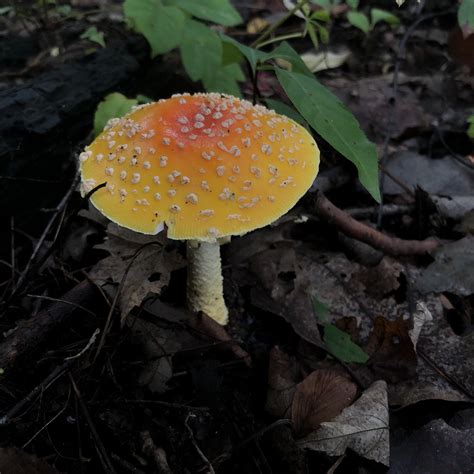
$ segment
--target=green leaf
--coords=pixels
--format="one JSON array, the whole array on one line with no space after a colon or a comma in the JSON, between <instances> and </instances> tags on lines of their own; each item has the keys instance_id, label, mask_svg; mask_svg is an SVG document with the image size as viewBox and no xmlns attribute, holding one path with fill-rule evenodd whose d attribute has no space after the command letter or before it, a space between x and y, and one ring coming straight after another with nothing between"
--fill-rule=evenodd
<instances>
[{"instance_id":1,"label":"green leaf","mask_svg":"<svg viewBox=\"0 0 474 474\"><path fill-rule=\"evenodd\" d=\"M0 15L5 15L14 10L12 6L3 6L5 7L0 7Z\"/></svg>"},{"instance_id":2,"label":"green leaf","mask_svg":"<svg viewBox=\"0 0 474 474\"><path fill-rule=\"evenodd\" d=\"M224 64L228 64L234 62L238 62L239 55L235 53L239 52L246 58L250 65L252 70L252 73L255 74L257 65L259 61L263 62L267 58L267 54L259 50L250 47L245 45L226 35L221 35L221 39L225 44L225 53ZM232 58L237 59L237 60L232 61Z\"/></svg>"},{"instance_id":3,"label":"green leaf","mask_svg":"<svg viewBox=\"0 0 474 474\"><path fill-rule=\"evenodd\" d=\"M173 6L163 6L160 0L125 0L124 7L124 14L129 24L133 30L144 35L150 45L152 57L168 52L178 46L181 41L182 33L185 20L185 15L180 9Z\"/></svg>"},{"instance_id":4,"label":"green leaf","mask_svg":"<svg viewBox=\"0 0 474 474\"><path fill-rule=\"evenodd\" d=\"M369 357L357 344L353 343L349 335L343 331L340 330L335 326L331 324L324 324L324 337L323 339L329 352L336 357L341 360L348 363L354 362L359 363L366 363Z\"/></svg>"},{"instance_id":5,"label":"green leaf","mask_svg":"<svg viewBox=\"0 0 474 474\"><path fill-rule=\"evenodd\" d=\"M82 39L86 39L92 42L94 42L98 44L103 47L105 47L104 33L100 31L94 26L90 27L86 30L86 31L81 34L80 38Z\"/></svg>"},{"instance_id":6,"label":"green leaf","mask_svg":"<svg viewBox=\"0 0 474 474\"><path fill-rule=\"evenodd\" d=\"M207 77L212 76L221 65L222 53L222 45L221 40L216 33L202 23L191 19L187 19L184 28L180 49L182 62L187 73L193 81L197 81Z\"/></svg>"},{"instance_id":7,"label":"green leaf","mask_svg":"<svg viewBox=\"0 0 474 474\"><path fill-rule=\"evenodd\" d=\"M307 28L308 34L315 49L317 50L319 47L319 43L315 29L314 25L312 23L308 23L307 26Z\"/></svg>"},{"instance_id":8,"label":"green leaf","mask_svg":"<svg viewBox=\"0 0 474 474\"><path fill-rule=\"evenodd\" d=\"M399 18L388 11L376 8L373 8L371 11L372 29L377 22L383 21L392 26L397 26L400 22Z\"/></svg>"},{"instance_id":9,"label":"green leaf","mask_svg":"<svg viewBox=\"0 0 474 474\"><path fill-rule=\"evenodd\" d=\"M469 126L467 132L467 133L470 138L474 138L474 115L471 115L468 119Z\"/></svg>"},{"instance_id":10,"label":"green leaf","mask_svg":"<svg viewBox=\"0 0 474 474\"><path fill-rule=\"evenodd\" d=\"M310 17L313 20L327 22L331 21L330 20L330 14L329 10L323 9L319 9L312 13Z\"/></svg>"},{"instance_id":11,"label":"green leaf","mask_svg":"<svg viewBox=\"0 0 474 474\"><path fill-rule=\"evenodd\" d=\"M327 8L331 7L331 0L310 0L311 2L312 3L319 6L323 8Z\"/></svg>"},{"instance_id":12,"label":"green leaf","mask_svg":"<svg viewBox=\"0 0 474 474\"><path fill-rule=\"evenodd\" d=\"M345 157L355 164L358 170L359 180L377 202L380 202L380 195L378 179L378 164L375 145L368 140L355 117L340 101L335 95L322 85L313 77L309 77L305 75L276 68L276 73L279 81L294 106L323 139L324 139Z\"/></svg>"},{"instance_id":13,"label":"green leaf","mask_svg":"<svg viewBox=\"0 0 474 474\"><path fill-rule=\"evenodd\" d=\"M240 15L231 4L229 0L173 0L173 4L198 18L220 24L226 26L234 26L242 22L242 19Z\"/></svg>"},{"instance_id":14,"label":"green leaf","mask_svg":"<svg viewBox=\"0 0 474 474\"><path fill-rule=\"evenodd\" d=\"M359 5L359 0L346 0L347 5L352 8L355 9L357 9Z\"/></svg>"},{"instance_id":15,"label":"green leaf","mask_svg":"<svg viewBox=\"0 0 474 474\"><path fill-rule=\"evenodd\" d=\"M140 94L139 93L136 97L138 104L144 104L148 103L153 102L153 99L147 96Z\"/></svg>"},{"instance_id":16,"label":"green leaf","mask_svg":"<svg viewBox=\"0 0 474 474\"><path fill-rule=\"evenodd\" d=\"M324 323L328 321L329 314L329 310L328 306L315 297L313 297L312 300L313 310L318 320L322 323Z\"/></svg>"},{"instance_id":17,"label":"green leaf","mask_svg":"<svg viewBox=\"0 0 474 474\"><path fill-rule=\"evenodd\" d=\"M319 35L323 44L328 44L329 40L329 32L327 28L321 25L318 25L318 29Z\"/></svg>"},{"instance_id":18,"label":"green leaf","mask_svg":"<svg viewBox=\"0 0 474 474\"><path fill-rule=\"evenodd\" d=\"M277 58L282 59L290 63L292 67L293 72L301 73L310 77L313 77L313 74L308 68L297 52L285 41L280 44L272 51L266 55L266 60L273 59Z\"/></svg>"},{"instance_id":19,"label":"green leaf","mask_svg":"<svg viewBox=\"0 0 474 474\"><path fill-rule=\"evenodd\" d=\"M366 15L362 13L353 11L349 11L347 14L347 18L349 22L350 23L364 32L364 33L368 33L371 29L369 21Z\"/></svg>"},{"instance_id":20,"label":"green leaf","mask_svg":"<svg viewBox=\"0 0 474 474\"><path fill-rule=\"evenodd\" d=\"M239 65L234 63L226 66L221 66L212 76L203 78L203 82L205 89L209 92L218 92L225 93L240 97L242 96L239 85L238 85L237 81L244 81L245 77Z\"/></svg>"},{"instance_id":21,"label":"green leaf","mask_svg":"<svg viewBox=\"0 0 474 474\"><path fill-rule=\"evenodd\" d=\"M278 100L267 98L265 102L268 108L275 110L278 114L285 115L293 120L297 122L306 128L308 128L308 124L300 114L293 108L282 102Z\"/></svg>"},{"instance_id":22,"label":"green leaf","mask_svg":"<svg viewBox=\"0 0 474 474\"><path fill-rule=\"evenodd\" d=\"M474 30L474 0L463 0L458 10L458 22L460 26L463 31L467 29L471 32Z\"/></svg>"},{"instance_id":23,"label":"green leaf","mask_svg":"<svg viewBox=\"0 0 474 474\"><path fill-rule=\"evenodd\" d=\"M107 95L103 101L99 103L94 116L94 130L95 136L99 135L104 128L108 120L112 118L121 117L130 111L133 106L137 105L138 101L135 99L129 99L121 93L112 93Z\"/></svg>"}]
</instances>

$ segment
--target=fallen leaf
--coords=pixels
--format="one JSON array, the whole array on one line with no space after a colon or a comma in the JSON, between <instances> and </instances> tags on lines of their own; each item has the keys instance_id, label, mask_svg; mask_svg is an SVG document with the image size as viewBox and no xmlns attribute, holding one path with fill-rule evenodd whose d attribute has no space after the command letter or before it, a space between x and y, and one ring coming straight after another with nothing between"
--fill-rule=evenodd
<instances>
[{"instance_id":1,"label":"fallen leaf","mask_svg":"<svg viewBox=\"0 0 474 474\"><path fill-rule=\"evenodd\" d=\"M442 473L471 473L474 465L474 428L461 430L454 428L441 419L430 422L421 428L413 432L400 434L395 434L392 440L390 474L417 473L421 474Z\"/></svg>"},{"instance_id":2,"label":"fallen leaf","mask_svg":"<svg viewBox=\"0 0 474 474\"><path fill-rule=\"evenodd\" d=\"M392 79L391 75L387 75L364 78L357 80L341 78L325 80L321 81L354 113L362 128L367 133L368 138L378 143L382 143L388 129L392 139L413 134L416 130L428 128L431 118L429 112L424 109L419 97L416 93L412 83L405 84L400 79L396 103L390 108L390 114L386 112L387 108L393 97Z\"/></svg>"},{"instance_id":3,"label":"fallen leaf","mask_svg":"<svg viewBox=\"0 0 474 474\"><path fill-rule=\"evenodd\" d=\"M290 418L293 397L297 387L298 367L295 360L285 353L278 346L274 346L270 352L269 358L268 381L268 386L267 397L265 407L265 411L276 418Z\"/></svg>"},{"instance_id":4,"label":"fallen leaf","mask_svg":"<svg viewBox=\"0 0 474 474\"><path fill-rule=\"evenodd\" d=\"M460 296L467 296L474 293L474 236L468 236L455 242L444 245L437 250L434 256L435 261L428 266L421 274L418 278L415 283L416 288L422 293L434 292L439 293L447 291Z\"/></svg>"},{"instance_id":5,"label":"fallen leaf","mask_svg":"<svg viewBox=\"0 0 474 474\"><path fill-rule=\"evenodd\" d=\"M251 269L262 285L264 291L257 289L251 292L252 303L264 310L270 311L281 316L292 325L294 331L304 339L318 346L322 346L321 338L319 332L317 319L313 313L310 288L311 282L306 276L293 248L284 248L270 249L255 256L250 263Z\"/></svg>"},{"instance_id":6,"label":"fallen leaf","mask_svg":"<svg viewBox=\"0 0 474 474\"><path fill-rule=\"evenodd\" d=\"M420 334L425 323L433 320L433 316L428 308L425 303L419 301L413 314L413 327L408 332L416 352L416 348Z\"/></svg>"},{"instance_id":7,"label":"fallen leaf","mask_svg":"<svg viewBox=\"0 0 474 474\"><path fill-rule=\"evenodd\" d=\"M348 448L365 458L388 466L390 450L389 445L389 419L387 395L387 384L383 381L376 381L350 406L346 408L332 422L323 422L318 430L298 441L298 445L302 448L324 452L330 456L342 456Z\"/></svg>"},{"instance_id":8,"label":"fallen leaf","mask_svg":"<svg viewBox=\"0 0 474 474\"><path fill-rule=\"evenodd\" d=\"M324 324L324 341L327 348L332 355L345 362L365 363L370 357L356 344L352 341L350 335L341 330L337 327L331 324Z\"/></svg>"},{"instance_id":9,"label":"fallen leaf","mask_svg":"<svg viewBox=\"0 0 474 474\"><path fill-rule=\"evenodd\" d=\"M119 304L123 321L132 308L140 305L148 293L160 294L162 288L168 284L172 271L181 268L186 264L176 249L165 250L166 238L163 234L155 236L140 234L120 227L114 223L110 223L107 228L108 239L102 244L96 246L95 248L108 251L110 255L96 264L89 274L90 278L100 284L110 279L115 283L120 283L125 273L129 269L126 279L119 298ZM132 263L132 258L140 249L140 252ZM142 248L144 245L152 243L158 244Z\"/></svg>"},{"instance_id":10,"label":"fallen leaf","mask_svg":"<svg viewBox=\"0 0 474 474\"><path fill-rule=\"evenodd\" d=\"M431 194L450 196L460 195L465 196L474 196L474 174L461 164L449 157L434 159L427 156L412 152L404 151L394 154L388 161L386 167L387 171L397 178L408 187L413 189L419 187ZM405 193L405 190L392 180L387 179L384 189L384 192L391 195Z\"/></svg>"},{"instance_id":11,"label":"fallen leaf","mask_svg":"<svg viewBox=\"0 0 474 474\"><path fill-rule=\"evenodd\" d=\"M165 393L168 389L167 383L173 374L172 354L182 348L190 341L182 331L173 326L167 325L158 325L142 319L135 319L129 318L130 329L131 333L131 343L137 348L136 354L139 358L139 364L138 369L135 374L138 385L142 387L146 387L154 393Z\"/></svg>"},{"instance_id":12,"label":"fallen leaf","mask_svg":"<svg viewBox=\"0 0 474 474\"><path fill-rule=\"evenodd\" d=\"M291 408L291 417L294 430L297 435L301 437L306 435L319 428L322 422L330 421L336 417L343 409L352 404L356 397L357 391L356 385L346 378L328 370L315 370L297 386L294 396Z\"/></svg>"},{"instance_id":13,"label":"fallen leaf","mask_svg":"<svg viewBox=\"0 0 474 474\"><path fill-rule=\"evenodd\" d=\"M314 73L319 72L324 70L333 69L337 68L343 65L347 60L351 54L349 50L342 50L338 52L327 51L315 53L316 52L308 52L301 54L301 58L304 62L310 71Z\"/></svg>"},{"instance_id":14,"label":"fallen leaf","mask_svg":"<svg viewBox=\"0 0 474 474\"><path fill-rule=\"evenodd\" d=\"M21 474L56 474L58 471L45 462L45 461L14 447L2 447L0 450L0 472L6 474L10 473Z\"/></svg>"},{"instance_id":15,"label":"fallen leaf","mask_svg":"<svg viewBox=\"0 0 474 474\"><path fill-rule=\"evenodd\" d=\"M377 378L382 378L388 382L396 383L402 380L406 380L414 377L416 373L417 356L409 332L411 328L411 324L407 321L401 318L391 321L383 317L377 317L374 323L373 330L364 349L370 356L367 366L374 372Z\"/></svg>"},{"instance_id":16,"label":"fallen leaf","mask_svg":"<svg viewBox=\"0 0 474 474\"><path fill-rule=\"evenodd\" d=\"M403 266L393 258L385 256L380 262L379 264L373 267L362 267L360 271L355 273L354 277L364 284L366 289L367 294L375 298L380 299L385 297L399 288L400 284L399 278L402 272L403 274Z\"/></svg>"},{"instance_id":17,"label":"fallen leaf","mask_svg":"<svg viewBox=\"0 0 474 474\"><path fill-rule=\"evenodd\" d=\"M466 401L472 402L472 398L468 394L474 395L474 375L472 369L472 360L474 360L474 332L462 337L456 335L446 320L439 299L433 298L427 306L433 319L426 320L421 329L417 345L417 352L429 358L430 364L423 357L419 357L415 378L389 385L389 395L390 405L404 407L425 400ZM445 377L443 373L463 387L463 391Z\"/></svg>"}]
</instances>

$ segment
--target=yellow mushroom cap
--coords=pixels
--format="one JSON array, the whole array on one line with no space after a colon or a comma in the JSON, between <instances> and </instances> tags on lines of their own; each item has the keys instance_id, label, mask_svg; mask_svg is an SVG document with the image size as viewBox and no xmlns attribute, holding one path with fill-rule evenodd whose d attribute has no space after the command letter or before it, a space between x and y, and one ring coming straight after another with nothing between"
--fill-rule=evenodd
<instances>
[{"instance_id":1,"label":"yellow mushroom cap","mask_svg":"<svg viewBox=\"0 0 474 474\"><path fill-rule=\"evenodd\" d=\"M124 227L146 234L157 234L166 223L169 238L177 239L212 240L219 237L242 234L269 224L288 211L309 188L317 175L319 163L319 150L312 136L301 126L292 120L260 105L254 106L250 102L226 95L210 94L181 95L138 107L122 118L110 120L104 130L80 156L83 193L106 181L106 186L96 191L90 198L95 207L111 220Z\"/></svg>"}]
</instances>

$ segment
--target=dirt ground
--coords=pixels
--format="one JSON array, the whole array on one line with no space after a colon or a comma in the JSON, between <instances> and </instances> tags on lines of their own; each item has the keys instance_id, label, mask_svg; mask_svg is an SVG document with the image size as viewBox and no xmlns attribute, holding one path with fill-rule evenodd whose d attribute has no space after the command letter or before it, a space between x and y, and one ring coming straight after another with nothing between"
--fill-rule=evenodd
<instances>
[{"instance_id":1,"label":"dirt ground","mask_svg":"<svg viewBox=\"0 0 474 474\"><path fill-rule=\"evenodd\" d=\"M0 14L0 458L1 473L345 473L436 473L473 472L474 460L474 309L474 151L466 121L473 112L474 35L463 37L450 2L431 2L399 11L392 1L371 2L400 16L401 26L380 25L366 36L336 14L325 51L344 59L338 67L323 68L316 77L347 105L378 149L382 176L383 206L378 206L358 183L354 167L316 135L322 158L321 171L312 188L289 213L270 226L234 239L222 247L225 296L231 321L224 329L202 314L186 311L186 251L184 243L160 236L139 236L106 220L78 192L77 155L91 139L94 110L106 94L117 91L134 98L138 93L156 100L180 92L202 91L202 86L188 79L174 51L151 61L145 40L124 28L119 2L73 1L81 17L32 16L26 1L22 15ZM248 44L255 36L251 28L259 20L271 23L286 10L280 1L234 1L245 23L225 32ZM275 77L262 71L258 85L260 97L287 100ZM106 33L107 43L103 48L79 36L92 23ZM293 43L299 53L316 54L306 38ZM252 99L253 85L249 79L241 85L245 96ZM298 25L296 18L281 33ZM365 225L357 232L356 220Z\"/></svg>"}]
</instances>

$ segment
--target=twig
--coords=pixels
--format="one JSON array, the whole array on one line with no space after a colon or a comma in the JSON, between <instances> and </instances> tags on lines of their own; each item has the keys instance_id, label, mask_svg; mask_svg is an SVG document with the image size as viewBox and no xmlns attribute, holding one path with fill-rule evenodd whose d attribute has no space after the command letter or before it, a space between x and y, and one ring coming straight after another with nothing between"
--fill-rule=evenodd
<instances>
[{"instance_id":1,"label":"twig","mask_svg":"<svg viewBox=\"0 0 474 474\"><path fill-rule=\"evenodd\" d=\"M123 275L111 306L110 307L106 322L104 327L98 347L93 360L93 364L96 361L105 343L105 340L109 331L112 320L112 318L127 277L132 265L140 254L144 249L150 246L161 246L160 242L150 242L141 246L135 253L132 257Z\"/></svg>"},{"instance_id":2,"label":"twig","mask_svg":"<svg viewBox=\"0 0 474 474\"><path fill-rule=\"evenodd\" d=\"M130 404L145 404L163 406L167 408L187 410L190 411L210 411L210 407L198 407L181 404L174 403L157 400L145 400L142 399L138 400L123 400L123 403Z\"/></svg>"},{"instance_id":3,"label":"twig","mask_svg":"<svg viewBox=\"0 0 474 474\"><path fill-rule=\"evenodd\" d=\"M273 24L260 35L250 46L254 48L258 48L263 41L267 38L275 31L292 16L306 4L307 4L309 0L301 0L290 10L280 19Z\"/></svg>"},{"instance_id":4,"label":"twig","mask_svg":"<svg viewBox=\"0 0 474 474\"><path fill-rule=\"evenodd\" d=\"M384 216L393 216L408 213L414 212L414 206L409 204L389 204L384 206ZM361 207L359 208L350 208L345 210L345 212L354 218L359 219L368 219L376 213L376 207Z\"/></svg>"},{"instance_id":5,"label":"twig","mask_svg":"<svg viewBox=\"0 0 474 474\"><path fill-rule=\"evenodd\" d=\"M56 367L56 369L38 385L4 415L0 419L0 426L4 426L10 424L13 420L23 409L26 405L35 399L38 395L44 391L61 376L69 369L73 362L72 360L68 360L60 366Z\"/></svg>"},{"instance_id":6,"label":"twig","mask_svg":"<svg viewBox=\"0 0 474 474\"><path fill-rule=\"evenodd\" d=\"M451 157L461 164L465 166L470 170L474 170L474 165L469 162L463 158L451 149L444 139L443 133L439 128L439 127L435 125L435 129L443 146L447 150Z\"/></svg>"},{"instance_id":7,"label":"twig","mask_svg":"<svg viewBox=\"0 0 474 474\"><path fill-rule=\"evenodd\" d=\"M32 298L37 299L41 299L49 301L61 303L73 306L86 312L95 317L96 317L96 313L90 310L79 304L69 301L62 299L50 297L42 295L27 294L26 296Z\"/></svg>"},{"instance_id":8,"label":"twig","mask_svg":"<svg viewBox=\"0 0 474 474\"><path fill-rule=\"evenodd\" d=\"M64 295L61 300L52 304L48 307L40 312L35 316L27 320L19 322L14 332L9 335L0 345L0 366L4 371L6 376L19 360L31 355L35 353L36 349L44 342L51 333L61 325L68 321L71 316L77 313L79 307L81 311L91 307L96 301L97 292L96 288L87 281L83 281ZM91 311L87 309L88 313Z\"/></svg>"},{"instance_id":9,"label":"twig","mask_svg":"<svg viewBox=\"0 0 474 474\"><path fill-rule=\"evenodd\" d=\"M12 285L13 291L15 287L16 269L15 246L15 220L14 216L10 216L10 242L11 264L11 275Z\"/></svg>"},{"instance_id":10,"label":"twig","mask_svg":"<svg viewBox=\"0 0 474 474\"><path fill-rule=\"evenodd\" d=\"M314 209L318 215L337 227L340 231L347 235L370 245L381 250L390 255L411 255L424 254L434 250L441 244L437 240L429 239L423 241L409 240L405 240L389 236L373 228L354 219L348 214L331 203L322 193L318 192L314 198Z\"/></svg>"},{"instance_id":11,"label":"twig","mask_svg":"<svg viewBox=\"0 0 474 474\"><path fill-rule=\"evenodd\" d=\"M25 280L29 273L30 269L43 245L45 240L57 218L60 215L67 205L73 193L80 178L79 170L77 171L75 177L75 178L67 192L61 200L56 209L56 210L50 218L31 255L25 268L21 274L17 284L15 292L18 292L21 288Z\"/></svg>"},{"instance_id":12,"label":"twig","mask_svg":"<svg viewBox=\"0 0 474 474\"><path fill-rule=\"evenodd\" d=\"M194 417L196 416L192 414L188 414L186 418L184 423L187 430L190 436L192 444L205 464L206 464L209 470L208 472L211 474L215 474L214 468L213 467L211 463L200 448L199 447L194 437L194 434L192 429L189 425L188 423L189 419Z\"/></svg>"},{"instance_id":13,"label":"twig","mask_svg":"<svg viewBox=\"0 0 474 474\"><path fill-rule=\"evenodd\" d=\"M77 399L86 419L90 429L95 442L97 452L100 461L103 467L105 472L109 474L115 474L116 472L111 462L100 437L95 427L94 423L86 405L71 373L69 373L69 378Z\"/></svg>"},{"instance_id":14,"label":"twig","mask_svg":"<svg viewBox=\"0 0 474 474\"><path fill-rule=\"evenodd\" d=\"M159 474L173 474L168 464L167 459L166 453L161 447L157 447L154 442L149 431L146 430L141 433L143 444L142 451L148 456L153 459Z\"/></svg>"},{"instance_id":15,"label":"twig","mask_svg":"<svg viewBox=\"0 0 474 474\"><path fill-rule=\"evenodd\" d=\"M406 46L409 39L418 26L423 22L433 18L451 13L454 10L450 9L446 11L438 13L432 13L420 16L408 27L399 44L398 50L395 56L394 65L394 71L392 81L392 92L391 104L394 109L397 103L399 80L399 76L401 63L405 58L406 50ZM382 222L384 201L383 200L383 195L386 171L383 168L388 157L388 147L395 122L395 114L393 110L388 110L388 116L389 118L385 136L382 147L380 162L381 167L380 178L380 188L381 200L378 211L377 222L377 227L380 228ZM420 8L418 14L422 13Z\"/></svg>"}]
</instances>

